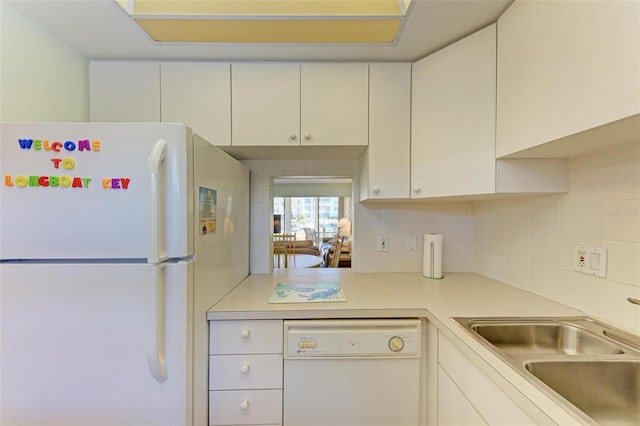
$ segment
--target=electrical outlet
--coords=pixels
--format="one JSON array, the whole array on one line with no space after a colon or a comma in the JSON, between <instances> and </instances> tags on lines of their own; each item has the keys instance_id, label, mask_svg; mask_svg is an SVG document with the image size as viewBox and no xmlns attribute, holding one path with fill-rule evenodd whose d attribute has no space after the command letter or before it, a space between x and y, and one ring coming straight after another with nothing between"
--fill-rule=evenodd
<instances>
[{"instance_id":1,"label":"electrical outlet","mask_svg":"<svg viewBox=\"0 0 640 426\"><path fill-rule=\"evenodd\" d=\"M577 248L576 246L576 256L577 268L581 268L578 270L582 270L585 266L586 259L587 255L587 251L582 246L578 246Z\"/></svg>"},{"instance_id":2,"label":"electrical outlet","mask_svg":"<svg viewBox=\"0 0 640 426\"><path fill-rule=\"evenodd\" d=\"M382 251L385 252L389 250L388 248L389 240L388 242L388 237L385 235L379 235L377 241L377 247L378 251Z\"/></svg>"},{"instance_id":3,"label":"electrical outlet","mask_svg":"<svg viewBox=\"0 0 640 426\"><path fill-rule=\"evenodd\" d=\"M583 246L575 246L573 262L574 262L574 270L588 274L602 277L606 277L607 267L607 254L608 252L606 248L602 248Z\"/></svg>"}]
</instances>

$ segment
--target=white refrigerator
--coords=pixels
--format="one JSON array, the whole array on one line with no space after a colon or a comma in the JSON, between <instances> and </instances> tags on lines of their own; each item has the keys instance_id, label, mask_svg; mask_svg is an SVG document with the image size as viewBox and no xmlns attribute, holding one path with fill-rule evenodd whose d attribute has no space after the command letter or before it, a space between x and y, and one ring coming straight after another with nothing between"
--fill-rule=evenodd
<instances>
[{"instance_id":1,"label":"white refrigerator","mask_svg":"<svg viewBox=\"0 0 640 426\"><path fill-rule=\"evenodd\" d=\"M2 123L0 130L0 392L0 425L175 425L207 423L208 330L205 312L248 275L249 227L249 172L245 166L191 132L185 125L165 123Z\"/></svg>"}]
</instances>

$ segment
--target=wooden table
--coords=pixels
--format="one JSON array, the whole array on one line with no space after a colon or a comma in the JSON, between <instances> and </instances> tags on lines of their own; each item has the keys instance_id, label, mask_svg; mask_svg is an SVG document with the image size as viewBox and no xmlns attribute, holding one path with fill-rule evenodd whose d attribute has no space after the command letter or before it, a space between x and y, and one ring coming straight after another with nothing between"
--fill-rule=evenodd
<instances>
[{"instance_id":1,"label":"wooden table","mask_svg":"<svg viewBox=\"0 0 640 426\"><path fill-rule=\"evenodd\" d=\"M322 263L322 259L320 256L316 256L307 254L287 254L287 263L289 268L318 268ZM273 258L273 262L274 268L278 268L278 256L281 256L280 262L280 266L284 268L284 254L279 255L275 254Z\"/></svg>"}]
</instances>

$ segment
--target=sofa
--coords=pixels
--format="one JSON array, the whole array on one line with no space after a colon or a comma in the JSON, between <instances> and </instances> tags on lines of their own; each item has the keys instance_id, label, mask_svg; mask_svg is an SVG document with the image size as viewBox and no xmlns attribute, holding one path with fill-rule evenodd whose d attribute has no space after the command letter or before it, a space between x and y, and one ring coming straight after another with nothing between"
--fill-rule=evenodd
<instances>
[{"instance_id":1,"label":"sofa","mask_svg":"<svg viewBox=\"0 0 640 426\"><path fill-rule=\"evenodd\" d=\"M307 254L316 256L320 256L320 249L310 240L297 240L287 244L288 250L289 253L302 254ZM294 250L292 250L292 246L294 246Z\"/></svg>"}]
</instances>

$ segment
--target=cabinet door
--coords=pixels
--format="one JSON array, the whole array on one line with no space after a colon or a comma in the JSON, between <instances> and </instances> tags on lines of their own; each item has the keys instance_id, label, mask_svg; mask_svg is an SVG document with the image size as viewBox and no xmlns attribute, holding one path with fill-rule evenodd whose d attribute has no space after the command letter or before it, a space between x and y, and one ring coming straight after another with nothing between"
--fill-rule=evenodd
<instances>
[{"instance_id":1,"label":"cabinet door","mask_svg":"<svg viewBox=\"0 0 640 426\"><path fill-rule=\"evenodd\" d=\"M438 367L437 385L438 393L438 426L445 426L470 425L487 425L487 423L477 411L461 391L451 379L442 367Z\"/></svg>"},{"instance_id":2,"label":"cabinet door","mask_svg":"<svg viewBox=\"0 0 640 426\"><path fill-rule=\"evenodd\" d=\"M300 126L300 64L251 64L239 63L231 65L232 79L232 146L300 146L299 130Z\"/></svg>"},{"instance_id":3,"label":"cabinet door","mask_svg":"<svg viewBox=\"0 0 640 426\"><path fill-rule=\"evenodd\" d=\"M439 423L441 418L451 416L454 425L456 413L452 412L453 406L463 398L467 400L469 404L486 423L498 426L525 425L547 423L551 420L528 400L520 399L521 403L528 404L528 412L516 404L514 400L494 382L444 335L439 331L438 336L438 413ZM447 381L451 381L460 394L456 395L448 390ZM465 416L472 416L468 406L464 408ZM445 386L441 395L441 381ZM535 418L530 417L529 412L533 414ZM514 388L513 393L520 392ZM458 424L475 424L463 422Z\"/></svg>"},{"instance_id":4,"label":"cabinet door","mask_svg":"<svg viewBox=\"0 0 640 426\"><path fill-rule=\"evenodd\" d=\"M368 64L301 64L301 123L302 145L368 145Z\"/></svg>"},{"instance_id":5,"label":"cabinet door","mask_svg":"<svg viewBox=\"0 0 640 426\"><path fill-rule=\"evenodd\" d=\"M412 198L482 194L495 192L495 132L496 26L492 25L413 64L412 88L411 171Z\"/></svg>"},{"instance_id":6,"label":"cabinet door","mask_svg":"<svg viewBox=\"0 0 640 426\"><path fill-rule=\"evenodd\" d=\"M360 200L409 198L410 172L410 110L411 88L411 63L380 64L370 64L369 87L369 145L361 163Z\"/></svg>"},{"instance_id":7,"label":"cabinet door","mask_svg":"<svg viewBox=\"0 0 640 426\"><path fill-rule=\"evenodd\" d=\"M98 61L89 63L90 121L117 122L160 122L160 65L156 62L99 61Z\"/></svg>"},{"instance_id":8,"label":"cabinet door","mask_svg":"<svg viewBox=\"0 0 640 426\"><path fill-rule=\"evenodd\" d=\"M169 62L161 64L161 121L166 122L181 122L192 128L195 132L208 141L216 145L231 146L231 97L230 64L226 63L209 63Z\"/></svg>"},{"instance_id":9,"label":"cabinet door","mask_svg":"<svg viewBox=\"0 0 640 426\"><path fill-rule=\"evenodd\" d=\"M636 114L640 113L640 1L515 1L498 20L497 103L497 157L504 156ZM603 137L601 142L606 144L609 138Z\"/></svg>"}]
</instances>

